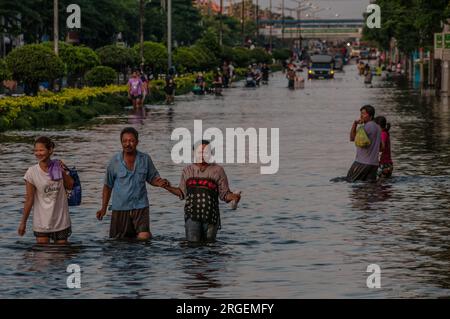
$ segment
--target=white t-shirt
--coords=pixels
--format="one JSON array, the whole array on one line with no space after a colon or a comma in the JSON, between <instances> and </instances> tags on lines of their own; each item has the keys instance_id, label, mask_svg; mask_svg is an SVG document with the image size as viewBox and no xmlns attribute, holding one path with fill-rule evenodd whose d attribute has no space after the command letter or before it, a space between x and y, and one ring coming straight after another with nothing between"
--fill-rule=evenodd
<instances>
[{"instance_id":1,"label":"white t-shirt","mask_svg":"<svg viewBox=\"0 0 450 319\"><path fill-rule=\"evenodd\" d=\"M35 186L36 190L34 197L33 208L33 231L40 232L55 232L63 230L71 226L71 224L68 205L67 194L63 184L63 180L56 181L52 181L48 173L44 172L40 167L38 163L28 169L24 177L25 180Z\"/></svg>"}]
</instances>

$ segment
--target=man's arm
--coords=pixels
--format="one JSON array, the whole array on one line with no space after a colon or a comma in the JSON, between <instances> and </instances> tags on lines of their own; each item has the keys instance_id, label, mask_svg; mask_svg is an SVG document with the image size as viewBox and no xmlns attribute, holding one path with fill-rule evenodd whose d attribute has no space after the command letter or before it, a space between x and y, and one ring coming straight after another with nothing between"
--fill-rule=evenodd
<instances>
[{"instance_id":1,"label":"man's arm","mask_svg":"<svg viewBox=\"0 0 450 319\"><path fill-rule=\"evenodd\" d=\"M169 183L167 179L163 179L159 176L156 176L151 180L150 185L157 187L165 188L165 187L169 185Z\"/></svg>"},{"instance_id":2,"label":"man's arm","mask_svg":"<svg viewBox=\"0 0 450 319\"><path fill-rule=\"evenodd\" d=\"M102 199L102 207L96 214L98 220L102 220L103 218L106 214L109 201L110 201L112 190L109 186L105 185L103 186Z\"/></svg>"},{"instance_id":3,"label":"man's arm","mask_svg":"<svg viewBox=\"0 0 450 319\"><path fill-rule=\"evenodd\" d=\"M174 187L169 185L164 187L165 189L174 195L180 197L178 198L182 199L184 198L184 194L183 193L179 187Z\"/></svg>"},{"instance_id":4,"label":"man's arm","mask_svg":"<svg viewBox=\"0 0 450 319\"><path fill-rule=\"evenodd\" d=\"M357 125L360 124L360 120L355 120L352 126L350 134L350 142L354 142L355 141Z\"/></svg>"}]
</instances>

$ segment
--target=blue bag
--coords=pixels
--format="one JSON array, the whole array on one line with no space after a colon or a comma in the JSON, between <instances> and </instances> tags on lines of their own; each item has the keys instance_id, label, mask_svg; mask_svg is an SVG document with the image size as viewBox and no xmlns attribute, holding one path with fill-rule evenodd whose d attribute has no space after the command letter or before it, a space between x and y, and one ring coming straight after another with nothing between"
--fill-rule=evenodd
<instances>
[{"instance_id":1,"label":"blue bag","mask_svg":"<svg viewBox=\"0 0 450 319\"><path fill-rule=\"evenodd\" d=\"M74 180L74 184L73 188L68 196L68 205L71 206L78 206L81 204L82 194L82 190L80 180L78 174L78 173L75 167L71 169L67 168L69 172L69 174L72 178Z\"/></svg>"}]
</instances>

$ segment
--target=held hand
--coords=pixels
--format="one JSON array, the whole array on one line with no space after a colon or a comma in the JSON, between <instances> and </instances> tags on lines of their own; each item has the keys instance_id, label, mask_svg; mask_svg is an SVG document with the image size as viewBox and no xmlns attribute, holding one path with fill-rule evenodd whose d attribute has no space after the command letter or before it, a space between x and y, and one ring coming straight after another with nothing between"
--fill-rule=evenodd
<instances>
[{"instance_id":1,"label":"held hand","mask_svg":"<svg viewBox=\"0 0 450 319\"><path fill-rule=\"evenodd\" d=\"M168 186L169 184L168 180L166 179L162 179L161 177L157 177L154 181L154 186L158 187L162 187L163 188Z\"/></svg>"},{"instance_id":2,"label":"held hand","mask_svg":"<svg viewBox=\"0 0 450 319\"><path fill-rule=\"evenodd\" d=\"M66 171L66 167L67 167L63 161L61 160L59 160L59 164L62 171Z\"/></svg>"},{"instance_id":3,"label":"held hand","mask_svg":"<svg viewBox=\"0 0 450 319\"><path fill-rule=\"evenodd\" d=\"M97 211L96 215L97 219L101 221L106 214L106 209L103 208L101 209L98 211Z\"/></svg>"},{"instance_id":4,"label":"held hand","mask_svg":"<svg viewBox=\"0 0 450 319\"><path fill-rule=\"evenodd\" d=\"M21 222L18 228L18 233L20 236L24 236L24 235L26 232L26 223L22 222Z\"/></svg>"},{"instance_id":5,"label":"held hand","mask_svg":"<svg viewBox=\"0 0 450 319\"><path fill-rule=\"evenodd\" d=\"M241 198L241 193L232 193L230 196L231 201L236 201L236 204L239 203L239 202Z\"/></svg>"}]
</instances>

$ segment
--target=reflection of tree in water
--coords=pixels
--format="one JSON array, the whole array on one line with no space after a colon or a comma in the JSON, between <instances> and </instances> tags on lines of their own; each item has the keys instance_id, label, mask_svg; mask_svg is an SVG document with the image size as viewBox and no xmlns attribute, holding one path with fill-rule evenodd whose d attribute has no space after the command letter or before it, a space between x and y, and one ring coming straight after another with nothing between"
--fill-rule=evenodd
<instances>
[{"instance_id":1,"label":"reflection of tree in water","mask_svg":"<svg viewBox=\"0 0 450 319\"><path fill-rule=\"evenodd\" d=\"M410 211L415 213L408 217L414 225L406 228L405 241L408 243L405 248L416 257L416 268L422 273L415 279L426 284L430 284L434 287L439 287L443 289L450 289L450 247L448 239L450 238L450 226L448 222L448 213L450 210L450 192L446 186L449 183L443 180L442 183L436 183L428 188L432 189L414 199L415 205L411 204Z\"/></svg>"},{"instance_id":2,"label":"reflection of tree in water","mask_svg":"<svg viewBox=\"0 0 450 319\"><path fill-rule=\"evenodd\" d=\"M437 287L450 290L450 247L448 243L450 232L450 226L448 222L448 213L450 209L450 199L448 171L450 164L450 133L450 111L449 100L436 97L422 96L419 91L412 90L406 83L399 83L397 92L389 97L389 101L384 101L385 111L391 112L397 118L387 120L392 123L391 134L393 145L394 174L400 170L402 175L409 175L404 181L411 185L402 185L400 201L394 203L401 214L392 216L401 226L402 234L396 234L403 242L402 249L411 253L416 259L413 271L416 275L416 280ZM356 196L365 197L361 193Z\"/></svg>"},{"instance_id":3,"label":"reflection of tree in water","mask_svg":"<svg viewBox=\"0 0 450 319\"><path fill-rule=\"evenodd\" d=\"M447 174L447 170L450 165L450 158L442 155L450 153L450 108L447 100L441 100L435 97L422 97L419 92L408 88L402 83L394 96L384 104L392 105L392 110L383 109L384 112L377 112L377 115L386 115L386 111L391 112L396 116L392 118L387 113L387 121L392 123L391 134L391 138L393 141L393 150L394 165L399 164L405 170L413 172L420 175L440 175Z\"/></svg>"}]
</instances>

